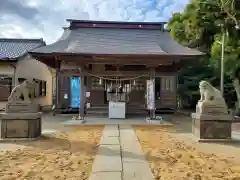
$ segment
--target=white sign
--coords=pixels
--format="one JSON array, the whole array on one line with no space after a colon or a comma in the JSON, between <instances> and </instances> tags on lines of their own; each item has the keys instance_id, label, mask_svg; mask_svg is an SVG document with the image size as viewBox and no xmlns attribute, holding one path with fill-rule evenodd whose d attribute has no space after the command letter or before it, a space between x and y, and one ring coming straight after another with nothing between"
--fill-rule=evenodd
<instances>
[{"instance_id":1,"label":"white sign","mask_svg":"<svg viewBox=\"0 0 240 180\"><path fill-rule=\"evenodd\" d=\"M86 92L86 97L90 97L90 92Z\"/></svg>"},{"instance_id":2,"label":"white sign","mask_svg":"<svg viewBox=\"0 0 240 180\"><path fill-rule=\"evenodd\" d=\"M87 102L86 107L88 110L91 106L91 104L89 103L88 104Z\"/></svg>"},{"instance_id":3,"label":"white sign","mask_svg":"<svg viewBox=\"0 0 240 180\"><path fill-rule=\"evenodd\" d=\"M65 93L64 95L64 99L68 99L68 94Z\"/></svg>"},{"instance_id":4,"label":"white sign","mask_svg":"<svg viewBox=\"0 0 240 180\"><path fill-rule=\"evenodd\" d=\"M155 109L155 102L154 104L155 100L154 89L154 84L153 80L147 80L147 108L150 109Z\"/></svg>"}]
</instances>

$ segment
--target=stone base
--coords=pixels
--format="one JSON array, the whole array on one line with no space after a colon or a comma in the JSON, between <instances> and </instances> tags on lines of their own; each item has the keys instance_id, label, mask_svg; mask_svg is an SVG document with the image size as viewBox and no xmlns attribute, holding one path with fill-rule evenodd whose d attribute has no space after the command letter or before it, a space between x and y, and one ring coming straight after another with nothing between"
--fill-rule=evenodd
<instances>
[{"instance_id":1,"label":"stone base","mask_svg":"<svg viewBox=\"0 0 240 180\"><path fill-rule=\"evenodd\" d=\"M236 139L230 138L232 139L198 139L197 142L204 143L239 143L239 141L240 140Z\"/></svg>"},{"instance_id":2,"label":"stone base","mask_svg":"<svg viewBox=\"0 0 240 180\"><path fill-rule=\"evenodd\" d=\"M163 118L161 117L154 117L156 118L147 117L146 120L147 123L150 124L163 124Z\"/></svg>"},{"instance_id":3,"label":"stone base","mask_svg":"<svg viewBox=\"0 0 240 180\"><path fill-rule=\"evenodd\" d=\"M68 124L69 126L76 125L81 125L85 123L85 120L69 120L62 123L63 124L67 126Z\"/></svg>"},{"instance_id":4,"label":"stone base","mask_svg":"<svg viewBox=\"0 0 240 180\"><path fill-rule=\"evenodd\" d=\"M193 113L192 116L192 132L195 137L200 140L208 139L215 140L222 140L231 139L232 137L232 127L231 116L227 115L217 115L205 115Z\"/></svg>"},{"instance_id":5,"label":"stone base","mask_svg":"<svg viewBox=\"0 0 240 180\"><path fill-rule=\"evenodd\" d=\"M160 120L158 120L154 119L156 120L152 119L146 119L146 122L149 124L162 124L164 123Z\"/></svg>"},{"instance_id":6,"label":"stone base","mask_svg":"<svg viewBox=\"0 0 240 180\"><path fill-rule=\"evenodd\" d=\"M29 102L8 102L6 106L6 112L9 113L38 113L40 109L40 106L38 104Z\"/></svg>"},{"instance_id":7,"label":"stone base","mask_svg":"<svg viewBox=\"0 0 240 180\"><path fill-rule=\"evenodd\" d=\"M4 138L0 139L0 143L4 143L15 142L21 142L32 141L36 141L40 139L41 137L40 135L39 137L33 138Z\"/></svg>"},{"instance_id":8,"label":"stone base","mask_svg":"<svg viewBox=\"0 0 240 180\"><path fill-rule=\"evenodd\" d=\"M41 113L39 112L37 113L1 113L0 116L0 139L32 139L37 138L41 136L42 129L41 128Z\"/></svg>"},{"instance_id":9,"label":"stone base","mask_svg":"<svg viewBox=\"0 0 240 180\"><path fill-rule=\"evenodd\" d=\"M200 114L227 114L228 112L228 111L227 107L225 103L217 103L216 105L216 102L212 104L211 102L205 102L207 103L199 102L198 101L196 108L196 112Z\"/></svg>"}]
</instances>

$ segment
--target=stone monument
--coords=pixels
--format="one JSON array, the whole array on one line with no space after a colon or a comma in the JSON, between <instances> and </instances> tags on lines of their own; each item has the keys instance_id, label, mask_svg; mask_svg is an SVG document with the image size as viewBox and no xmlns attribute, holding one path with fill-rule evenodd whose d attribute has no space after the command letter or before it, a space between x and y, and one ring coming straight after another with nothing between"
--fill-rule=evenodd
<instances>
[{"instance_id":1,"label":"stone monument","mask_svg":"<svg viewBox=\"0 0 240 180\"><path fill-rule=\"evenodd\" d=\"M228 109L225 101L221 92L210 84L209 82L205 81L201 81L199 84L199 88L201 97L196 106L196 113L192 113L192 132L195 137L199 140L220 140L231 139L231 131L232 133L231 124L232 116L228 113Z\"/></svg>"},{"instance_id":2,"label":"stone monument","mask_svg":"<svg viewBox=\"0 0 240 180\"><path fill-rule=\"evenodd\" d=\"M33 102L33 97L34 93L33 88L35 84L34 79L27 79L22 83L14 88L13 89L8 99L8 102L6 106L6 111L0 114L0 139L32 139L37 138L41 136L41 118L42 114L41 114L39 105Z\"/></svg>"}]
</instances>

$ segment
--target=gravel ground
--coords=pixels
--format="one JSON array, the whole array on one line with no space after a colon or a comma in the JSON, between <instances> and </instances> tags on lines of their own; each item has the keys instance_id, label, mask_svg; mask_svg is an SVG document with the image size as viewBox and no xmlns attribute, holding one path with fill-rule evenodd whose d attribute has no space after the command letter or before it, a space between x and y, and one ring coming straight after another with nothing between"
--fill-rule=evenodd
<instances>
[{"instance_id":1,"label":"gravel ground","mask_svg":"<svg viewBox=\"0 0 240 180\"><path fill-rule=\"evenodd\" d=\"M240 144L231 146L232 145L206 144L195 143L186 137L181 135L190 130L183 122L180 126L176 125L175 127L169 128L158 126L153 127L145 126L136 126L136 132L143 150L149 163L156 180L164 179L165 180L240 180Z\"/></svg>"},{"instance_id":2,"label":"gravel ground","mask_svg":"<svg viewBox=\"0 0 240 180\"><path fill-rule=\"evenodd\" d=\"M71 131L52 133L54 134L43 136L40 140L28 142L15 142L15 150L5 150L1 153L0 160L0 180L26 180L30 179L41 180L64 180L68 179L75 180L75 179L84 180L88 178L100 139L103 128L103 126L90 126L86 127L82 126L73 128Z\"/></svg>"}]
</instances>

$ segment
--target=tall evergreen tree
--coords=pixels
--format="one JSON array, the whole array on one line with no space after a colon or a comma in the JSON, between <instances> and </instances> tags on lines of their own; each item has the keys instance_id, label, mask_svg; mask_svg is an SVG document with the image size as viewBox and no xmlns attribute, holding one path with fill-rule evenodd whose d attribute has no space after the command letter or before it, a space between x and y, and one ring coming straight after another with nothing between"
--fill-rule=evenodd
<instances>
[{"instance_id":1,"label":"tall evergreen tree","mask_svg":"<svg viewBox=\"0 0 240 180\"><path fill-rule=\"evenodd\" d=\"M194 87L197 87L198 82L207 77L215 86L219 84L220 70L221 66L221 42L223 34L225 35L224 63L225 65L225 95L227 102L231 103L234 99L234 87L238 95L238 108L240 108L240 87L239 85L240 77L236 76L236 72L240 67L240 35L239 31L240 9L240 3L235 0L192 0L186 7L182 13L175 13L168 23L168 28L173 38L180 43L191 48L196 48L206 53L206 56L203 63L195 67L188 67L182 70L180 77L179 94L183 97L189 96L188 99L192 99L192 93L187 94L182 93L190 90L193 94L197 92L191 90L195 82ZM190 86L188 83L192 77L194 80ZM200 69L198 70L193 70L194 68Z\"/></svg>"}]
</instances>

